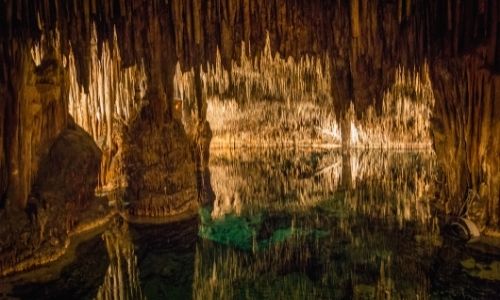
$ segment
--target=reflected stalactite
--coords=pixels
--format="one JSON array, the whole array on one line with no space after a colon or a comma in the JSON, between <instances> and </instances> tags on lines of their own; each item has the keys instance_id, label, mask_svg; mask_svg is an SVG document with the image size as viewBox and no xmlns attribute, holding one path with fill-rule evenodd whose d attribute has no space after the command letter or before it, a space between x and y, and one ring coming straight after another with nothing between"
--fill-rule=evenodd
<instances>
[{"instance_id":1,"label":"reflected stalactite","mask_svg":"<svg viewBox=\"0 0 500 300\"><path fill-rule=\"evenodd\" d=\"M347 190L351 189L353 185L353 177L351 163L352 156L351 156L350 152L347 151L342 153L342 172L341 187Z\"/></svg>"},{"instance_id":2,"label":"reflected stalactite","mask_svg":"<svg viewBox=\"0 0 500 300\"><path fill-rule=\"evenodd\" d=\"M427 297L430 292L428 273L430 268L430 261L418 262L406 260L407 257L416 257L415 248L424 258L432 255L434 248L439 242L438 233L434 230L427 231L427 223L415 225L411 222L407 224L418 233L418 238L406 237L403 244L394 243L392 239L403 233L390 226L382 226L379 219L362 219L354 210L349 218L335 208L332 202L332 207L320 205L322 209L297 211L284 210L277 214L267 211L262 215L259 210L236 217L229 214L217 221L202 218L201 236L214 242L203 241L199 243L196 250L193 289L195 299L271 298L275 299L290 298L306 298L312 295L319 298L338 299L338 298L373 299ZM250 225L254 232L250 237L242 231ZM241 224L238 228L229 229L229 224Z\"/></svg>"},{"instance_id":3,"label":"reflected stalactite","mask_svg":"<svg viewBox=\"0 0 500 300\"><path fill-rule=\"evenodd\" d=\"M341 151L330 152L326 151L306 152L284 151L278 160L274 151L255 150L234 152L214 151L211 163L211 176L213 190L216 196L211 214L212 218L217 219L229 214L241 215L256 209L265 209L269 211L296 210L300 211L321 204L325 197L335 197L351 210L382 222L386 222L400 228L410 222L428 223L433 217L430 203L432 196L435 173L435 158L431 152L387 152L378 150L364 151L354 151L348 154Z\"/></svg>"},{"instance_id":4,"label":"reflected stalactite","mask_svg":"<svg viewBox=\"0 0 500 300\"><path fill-rule=\"evenodd\" d=\"M252 257L246 257L236 250L230 248L222 249L205 243L199 244L196 249L193 287L194 291L193 299L233 299L244 293L249 298L262 298L264 294L269 298L281 298L290 293L296 296L306 297L306 295L319 294L309 283L307 278L299 278L298 282L291 280L285 275L283 279L276 275L293 263L298 265L301 271L305 271L311 259L313 249L306 246L301 248L307 239L299 235L294 235L290 240L278 245L271 245L266 249L257 253ZM258 289L253 290L250 286L254 286Z\"/></svg>"},{"instance_id":5,"label":"reflected stalactite","mask_svg":"<svg viewBox=\"0 0 500 300\"><path fill-rule=\"evenodd\" d=\"M102 237L106 245L107 251L109 256L110 264L108 268L103 282L99 289L95 299L98 300L125 299L135 300L146 299L143 294L139 277L139 269L137 263L137 259L127 224L120 220L116 220L112 228L106 231Z\"/></svg>"}]
</instances>

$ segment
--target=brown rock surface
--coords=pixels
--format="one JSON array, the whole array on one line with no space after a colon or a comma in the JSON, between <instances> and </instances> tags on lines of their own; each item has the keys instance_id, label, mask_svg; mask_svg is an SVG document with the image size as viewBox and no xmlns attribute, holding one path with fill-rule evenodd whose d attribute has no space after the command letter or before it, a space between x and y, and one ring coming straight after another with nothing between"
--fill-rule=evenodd
<instances>
[{"instance_id":1,"label":"brown rock surface","mask_svg":"<svg viewBox=\"0 0 500 300\"><path fill-rule=\"evenodd\" d=\"M11 79L10 86L4 90L2 101L5 110L1 112L4 120L2 138L3 142L0 159L2 168L0 178L8 178L1 181L5 184L0 189L5 191L1 195L9 209L15 206L21 208L25 207L30 189L39 167L39 161L54 140L66 126L68 116L67 111L64 72L59 58L53 50L45 54L40 64L36 66L29 54L27 48L19 50L15 61L16 67L11 70Z\"/></svg>"},{"instance_id":2,"label":"brown rock surface","mask_svg":"<svg viewBox=\"0 0 500 300\"><path fill-rule=\"evenodd\" d=\"M189 140L181 123L176 120L167 123L159 124L152 123L150 108L146 106L132 122L126 134L126 141L123 145L123 168L127 182L124 200L130 203L128 211L131 215L140 216L154 216L163 217L182 213L193 205L197 200L195 176L195 166Z\"/></svg>"},{"instance_id":3,"label":"brown rock surface","mask_svg":"<svg viewBox=\"0 0 500 300\"><path fill-rule=\"evenodd\" d=\"M454 215L466 215L479 225L480 229L487 227L499 229L500 216L500 140L500 77L481 67L485 62L479 57L474 54L463 59L444 62L437 61L432 69L432 79L436 101L432 130L434 141L434 146L444 177L442 196L445 200L447 213ZM469 197L469 202L465 203Z\"/></svg>"},{"instance_id":4,"label":"brown rock surface","mask_svg":"<svg viewBox=\"0 0 500 300\"><path fill-rule=\"evenodd\" d=\"M91 137L81 128L70 122L69 126L58 136L48 151L40 161L38 173L36 177L24 210L14 209L9 212L5 210L0 210L0 274L23 270L42 263L55 259L66 246L68 235L79 226L85 223L91 223L108 213L104 209L100 209L94 195L94 191L96 186L101 154Z\"/></svg>"}]
</instances>

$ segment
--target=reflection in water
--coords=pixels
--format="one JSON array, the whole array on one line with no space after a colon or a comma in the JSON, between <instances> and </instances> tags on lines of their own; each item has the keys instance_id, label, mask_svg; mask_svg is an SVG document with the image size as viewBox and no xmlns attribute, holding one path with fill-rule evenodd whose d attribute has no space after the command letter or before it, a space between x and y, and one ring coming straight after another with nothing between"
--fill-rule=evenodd
<instances>
[{"instance_id":1,"label":"reflection in water","mask_svg":"<svg viewBox=\"0 0 500 300\"><path fill-rule=\"evenodd\" d=\"M41 280L37 283L16 282L10 295L23 299L318 299L494 299L500 292L498 258L478 254L463 246L441 239L429 201L433 192L434 158L431 152L360 151L348 153L325 151L287 151L251 150L234 152L215 152L212 156L210 171L199 175L205 189L199 193L203 204L198 218L168 225L129 225L120 220L113 222L103 236L80 245L77 259L61 273L60 278L49 282Z\"/></svg>"},{"instance_id":2,"label":"reflection in water","mask_svg":"<svg viewBox=\"0 0 500 300\"><path fill-rule=\"evenodd\" d=\"M144 299L140 284L137 263L137 258L134 252L134 246L131 239L127 224L121 220L117 220L114 225L108 230L102 236L106 246L110 262L103 283L100 287L97 294L96 299L100 300L117 299Z\"/></svg>"},{"instance_id":3,"label":"reflection in water","mask_svg":"<svg viewBox=\"0 0 500 300\"><path fill-rule=\"evenodd\" d=\"M432 153L418 153L361 151L348 154L340 152L300 152L290 151L278 154L274 152L252 153L212 153L212 182L217 199L210 215L204 216L202 211L200 233L205 239L215 241L199 243L196 253L194 290L196 299L224 299L243 298L247 299L322 298L415 298L427 298L430 292L428 274L434 247L441 244L429 204L429 195L433 169Z\"/></svg>"},{"instance_id":4,"label":"reflection in water","mask_svg":"<svg viewBox=\"0 0 500 300\"><path fill-rule=\"evenodd\" d=\"M348 209L389 222L396 221L398 226L402 226L404 222L417 220L423 224L427 224L431 217L429 199L434 163L433 154L429 152L393 152L373 150L367 151L360 150L350 153L340 151L305 152L292 150L278 153L262 150L257 153L247 152L213 152L211 169L213 189L216 195L212 215L215 218L231 213L240 214L244 211L259 210L273 211L302 210L324 203L328 203L328 199L335 197L335 205L344 204Z\"/></svg>"},{"instance_id":5,"label":"reflection in water","mask_svg":"<svg viewBox=\"0 0 500 300\"><path fill-rule=\"evenodd\" d=\"M198 238L198 218L194 218L173 224L157 225L133 225L132 231L138 259L142 286L144 294L147 299L192 299L192 290L196 243Z\"/></svg>"}]
</instances>

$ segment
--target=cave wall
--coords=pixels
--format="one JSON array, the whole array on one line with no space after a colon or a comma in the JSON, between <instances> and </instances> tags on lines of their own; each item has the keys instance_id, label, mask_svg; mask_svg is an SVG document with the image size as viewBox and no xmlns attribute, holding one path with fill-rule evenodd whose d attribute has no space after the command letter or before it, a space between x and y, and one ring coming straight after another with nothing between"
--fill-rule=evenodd
<instances>
[{"instance_id":1,"label":"cave wall","mask_svg":"<svg viewBox=\"0 0 500 300\"><path fill-rule=\"evenodd\" d=\"M0 89L2 95L0 117L1 124L0 165L0 204L0 276L23 270L55 259L61 255L68 242L68 237L77 227L92 224L94 218L101 217L106 214L104 207L98 213L94 194L101 157L101 153L92 138L72 121L68 113L68 94L69 86L67 62L59 51L58 38L49 34L37 41L25 41L11 40L2 57L3 68Z\"/></svg>"},{"instance_id":2,"label":"cave wall","mask_svg":"<svg viewBox=\"0 0 500 300\"><path fill-rule=\"evenodd\" d=\"M450 215L467 216L480 225L481 229L490 228L498 228L500 213L500 172L499 168L500 146L498 139L500 135L500 76L493 74L485 65L485 60L476 54L462 58L445 61L439 61L434 64L432 75L436 100L432 130L434 146L443 174L443 190L441 195L445 202L445 209Z\"/></svg>"},{"instance_id":3,"label":"cave wall","mask_svg":"<svg viewBox=\"0 0 500 300\"><path fill-rule=\"evenodd\" d=\"M500 121L500 67L499 23L500 7L497 1L448 1L448 3L435 4L435 11L446 11L442 18L434 20L433 29L434 54L430 57L430 70L436 102L433 113L434 119L432 129L434 140L434 147L443 175L443 190L440 198L444 200L446 213L456 216L467 216L473 220L483 229L499 229L500 225L500 179L499 164L500 146L498 141Z\"/></svg>"},{"instance_id":4,"label":"cave wall","mask_svg":"<svg viewBox=\"0 0 500 300\"><path fill-rule=\"evenodd\" d=\"M14 44L12 51L4 56L5 61L9 60L8 69L4 69L4 75L7 81L2 87L2 117L3 121L2 128L2 179L0 185L1 196L3 204L12 208L24 208L34 179L37 174L40 159L54 140L66 126L67 120L67 80L61 58L54 49L49 47L42 60L36 65L28 48L21 44Z\"/></svg>"},{"instance_id":5,"label":"cave wall","mask_svg":"<svg viewBox=\"0 0 500 300\"><path fill-rule=\"evenodd\" d=\"M450 207L462 207L466 190L475 189L487 200L488 224L497 224L499 195L495 184L498 173L495 138L498 132L497 96L500 55L498 22L499 6L496 0L464 1L455 0L443 1L420 0L374 1L363 0L341 1L246 0L134 1L112 0L72 1L54 0L18 1L8 0L0 3L0 38L2 45L2 93L12 93L12 83L20 81L8 75L10 69L18 70L22 64L15 64L11 53L20 45L29 46L30 41L39 39L42 33L58 32L60 36L60 51L64 57L73 51L77 81L85 92L89 92L92 31L95 23L97 52L101 53L105 44L113 48L115 35L123 67L144 64L148 82L147 101L151 109L151 122L159 124L172 120L175 64L179 61L183 71L194 68L198 119L203 123L205 115L199 75L206 62L214 64L218 48L224 67L231 71L231 60L239 60L243 41L249 56L253 57L263 50L266 37L269 33L272 52L297 58L305 54L316 56L329 55L333 102L339 116L345 115L351 103L355 104L357 117L361 117L369 106L374 105L379 113L382 108L382 93L394 82L396 70L399 66L419 69L428 61L437 102L435 112L435 139L436 149L449 184L449 189L445 196L450 201ZM6 110L4 117L3 136L4 146L16 144L5 138L14 136L15 129ZM350 126L344 121L341 127L344 137L350 136ZM3 110L15 109L8 101ZM18 167L8 165L9 174ZM454 153L454 163L449 162L450 153ZM0 190L6 190L4 178ZM488 182L484 188L480 191L482 182ZM349 141L345 138L344 145L349 147ZM7 180L15 183L18 177ZM445 146L453 149L448 154Z\"/></svg>"}]
</instances>

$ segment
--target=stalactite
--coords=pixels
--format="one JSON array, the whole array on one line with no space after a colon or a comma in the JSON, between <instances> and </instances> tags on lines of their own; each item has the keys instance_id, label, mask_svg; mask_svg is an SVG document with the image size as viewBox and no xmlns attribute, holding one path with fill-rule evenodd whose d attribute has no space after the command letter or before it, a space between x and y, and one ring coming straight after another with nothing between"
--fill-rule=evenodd
<instances>
[{"instance_id":1,"label":"stalactite","mask_svg":"<svg viewBox=\"0 0 500 300\"><path fill-rule=\"evenodd\" d=\"M208 102L208 117L215 134L213 144L219 146L239 144L246 145L268 145L268 143L331 144L337 145L341 140L339 129L340 122L329 108L322 108L323 104L332 102L330 89L331 83L328 57L322 58L303 57L296 61L292 58L284 59L278 56L272 56L269 36L261 55L253 59L247 57L246 44L242 43L239 62L232 61L231 73L223 68L218 53L215 66L208 66L207 73L203 73L204 87L203 96ZM347 136L352 146L363 147L405 148L410 147L430 147L430 114L434 100L426 66L423 74L406 71L402 66L396 70L395 83L384 95L381 114L377 113L373 106L366 109L363 117L357 120L355 111L356 107L351 105L346 121L350 128ZM178 66L175 78L175 96L182 100L184 108L184 124L190 133L192 130L198 105L195 101L195 93L194 71L183 73ZM236 124L255 124L248 129ZM311 138L311 129L317 136ZM273 107L266 109L265 105Z\"/></svg>"},{"instance_id":2,"label":"stalactite","mask_svg":"<svg viewBox=\"0 0 500 300\"><path fill-rule=\"evenodd\" d=\"M356 38L360 36L360 29L359 10L360 12L359 0L355 0L351 1L351 21L352 37ZM398 1L401 2L401 1L402 0Z\"/></svg>"},{"instance_id":3,"label":"stalactite","mask_svg":"<svg viewBox=\"0 0 500 300\"><path fill-rule=\"evenodd\" d=\"M113 47L105 44L99 57L96 44L98 39L94 28L92 37L93 45L90 50L90 83L88 92L85 92L81 85L76 81L76 68L74 53L69 54L69 75L71 79L69 91L69 113L74 117L75 121L92 135L104 152L103 164L101 169L100 184L104 187L108 185L106 177L117 146L115 139L120 127L129 125L132 119L144 104L143 100L146 94L147 86L147 77L143 64L122 68L122 62L117 43L116 34Z\"/></svg>"}]
</instances>

